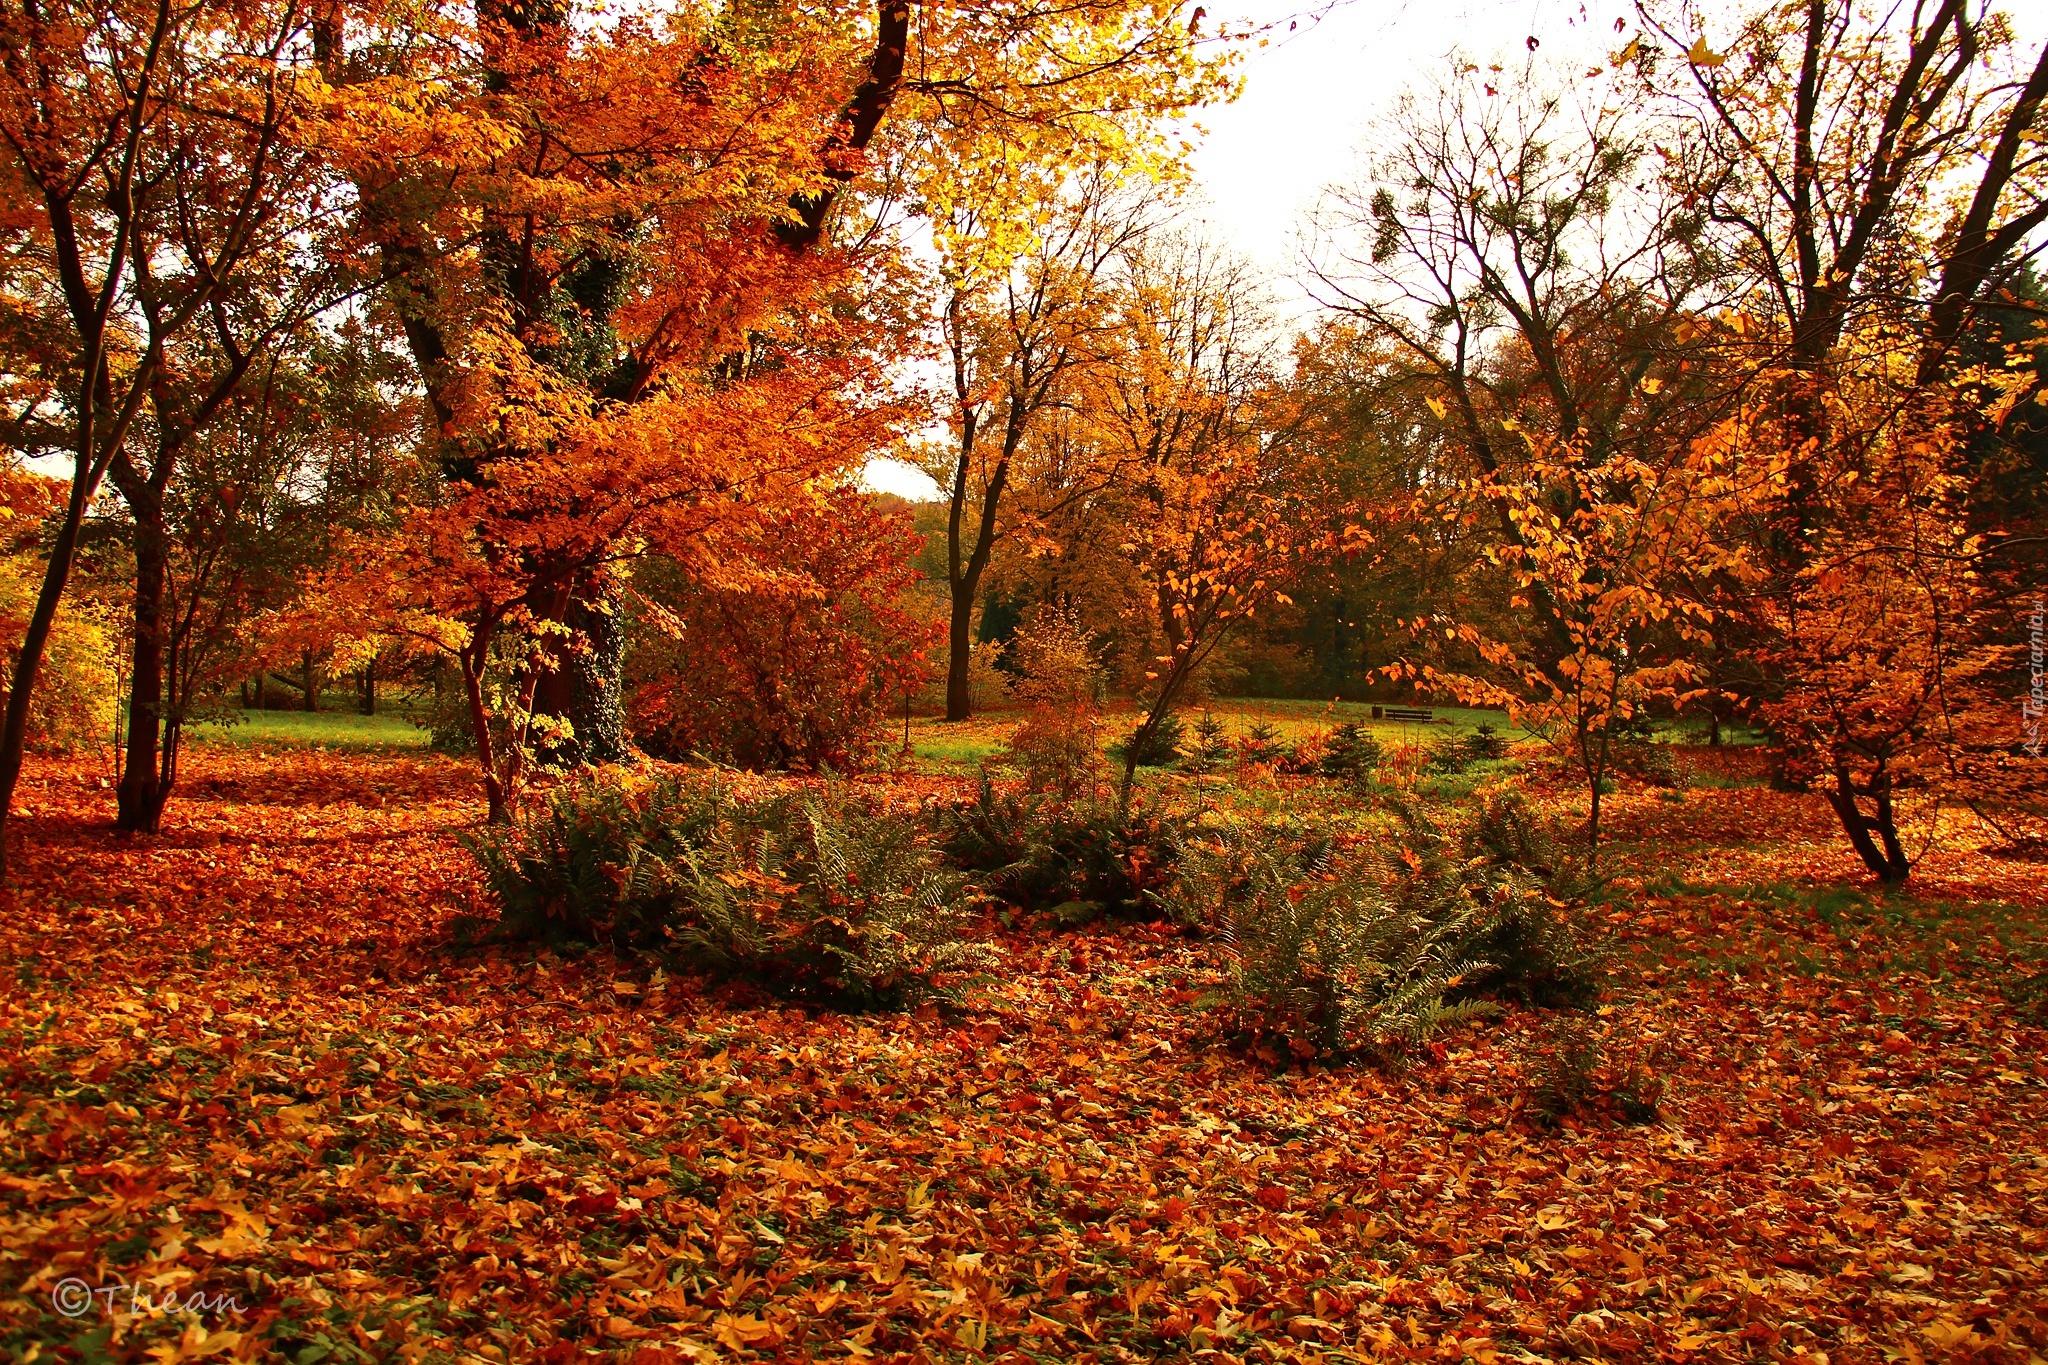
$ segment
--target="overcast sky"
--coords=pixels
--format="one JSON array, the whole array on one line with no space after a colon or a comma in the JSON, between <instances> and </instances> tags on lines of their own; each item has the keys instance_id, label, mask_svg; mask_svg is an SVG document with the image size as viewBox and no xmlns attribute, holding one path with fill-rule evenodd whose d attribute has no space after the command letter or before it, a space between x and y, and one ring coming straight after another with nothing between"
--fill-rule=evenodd
<instances>
[{"instance_id":1,"label":"overcast sky","mask_svg":"<svg viewBox=\"0 0 2048 1365\"><path fill-rule=\"evenodd\" d=\"M1237 0L1236 11L1273 32L1267 47L1250 49L1241 65L1246 89L1235 103L1203 112L1199 122L1209 130L1191 161L1206 202L1198 208L1219 233L1281 281L1295 273L1294 230L1324 184L1350 177L1381 113L1405 87L1430 84L1446 67L1452 52L1483 64L1502 56L1521 64L1529 37L1538 38L1543 56L1567 61L1621 46L1612 26L1617 17L1633 32L1632 6L1624 0L1602 0L1598 5L1561 0L1351 0L1304 10L1300 0Z\"/></svg>"}]
</instances>

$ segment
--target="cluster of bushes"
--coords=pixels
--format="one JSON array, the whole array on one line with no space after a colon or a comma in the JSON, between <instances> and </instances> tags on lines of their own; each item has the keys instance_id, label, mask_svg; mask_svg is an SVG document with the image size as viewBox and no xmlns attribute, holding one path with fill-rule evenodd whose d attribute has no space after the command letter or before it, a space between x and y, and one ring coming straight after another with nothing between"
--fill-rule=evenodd
<instances>
[{"instance_id":1,"label":"cluster of bushes","mask_svg":"<svg viewBox=\"0 0 2048 1365\"><path fill-rule=\"evenodd\" d=\"M1186 836L1186 819L1149 807L1094 798L1064 802L1036 792L1003 795L984 774L975 802L939 807L934 814L940 846L954 863L972 875L985 893L1024 910L1049 912L1059 923L1082 923L1108 915L1127 917L1157 915L1175 875Z\"/></svg>"},{"instance_id":2,"label":"cluster of bushes","mask_svg":"<svg viewBox=\"0 0 2048 1365\"><path fill-rule=\"evenodd\" d=\"M1286 818L1249 823L1216 813L1183 813L998 788L985 777L975 800L933 807L922 818L872 811L831 792L746 802L713 785L611 772L562 784L513 829L482 832L470 841L511 938L659 952L683 968L753 982L787 998L848 1009L896 1008L928 999L949 1000L993 959L972 933L976 903L999 902L1070 924L1107 915L1173 918L1219 946L1224 979L1207 1000L1228 1039L1269 1060L1400 1059L1445 1024L1499 1009L1500 1000L1582 1009L1597 996L1602 968L1577 927L1577 911L1592 887L1580 866L1562 854L1519 796L1493 794L1471 820L1449 830L1398 804L1385 837L1343 845ZM1576 1103L1595 1075L1586 1040L1562 1035L1534 1068L1545 1103ZM1347 736L1324 754L1335 776L1358 771L1360 746ZM1655 1106L1648 1082L1631 1071L1625 1099Z\"/></svg>"},{"instance_id":3,"label":"cluster of bushes","mask_svg":"<svg viewBox=\"0 0 2048 1365\"><path fill-rule=\"evenodd\" d=\"M1184 773L1199 775L1217 771L1233 763L1268 767L1291 775L1324 777L1363 792L1377 786L1390 756L1373 732L1353 722L1341 723L1328 732L1289 745L1271 723L1256 722L1232 743L1222 722L1209 715L1200 716L1191 727L1170 713L1147 740L1137 762L1146 766L1174 766ZM1421 767L1440 774L1460 774L1477 762L1507 757L1509 737L1491 725L1482 724L1469 734L1446 733L1430 744L1422 756ZM1136 739L1135 734L1110 746L1111 757L1122 763Z\"/></svg>"},{"instance_id":4,"label":"cluster of bushes","mask_svg":"<svg viewBox=\"0 0 2048 1365\"><path fill-rule=\"evenodd\" d=\"M1212 999L1231 1034L1261 1053L1333 1060L1360 1055L1399 1056L1445 1024L1492 1008L1502 996L1542 1005L1583 1005L1598 992L1599 964L1574 924L1574 910L1587 888L1581 873L1555 854L1519 797L1494 795L1470 827L1451 835L1414 811L1402 811L1400 826L1378 844L1339 849L1320 839L1275 839L1270 831L1222 832L1209 842L1192 844L1185 874L1176 882L1173 909L1184 919L1211 929L1226 947L1226 979Z\"/></svg>"},{"instance_id":5,"label":"cluster of bushes","mask_svg":"<svg viewBox=\"0 0 2048 1365\"><path fill-rule=\"evenodd\" d=\"M990 959L987 948L965 940L968 914L962 878L941 863L913 819L863 810L833 794L750 802L668 778L646 781L606 774L559 786L519 827L476 835L469 845L502 909L501 928L510 936L559 944L580 943L663 950L685 966L718 976L752 981L789 998L848 1008L895 1008L929 998L948 998Z\"/></svg>"}]
</instances>

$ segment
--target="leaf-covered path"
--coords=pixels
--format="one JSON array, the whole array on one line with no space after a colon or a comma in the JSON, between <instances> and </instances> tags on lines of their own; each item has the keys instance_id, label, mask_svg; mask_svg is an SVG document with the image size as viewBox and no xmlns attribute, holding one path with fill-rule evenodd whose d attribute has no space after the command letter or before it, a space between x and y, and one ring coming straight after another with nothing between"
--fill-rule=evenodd
<instances>
[{"instance_id":1,"label":"leaf-covered path","mask_svg":"<svg viewBox=\"0 0 2048 1365\"><path fill-rule=\"evenodd\" d=\"M1528 1099L1533 1042L1555 1025L1525 1011L1459 1029L1407 1072L1276 1072L1215 1045L1196 999L1213 974L1214 949L1151 926L999 935L1006 962L978 1008L963 1015L825 1016L735 996L593 956L576 961L451 945L449 923L475 893L457 836L474 816L468 775L433 759L313 756L273 773L259 754L207 751L175 833L129 843L104 830L105 792L78 767L45 767L16 803L31 810L4 933L14 984L0 1017L0 1337L12 1356L296 1359L1996 1359L2048 1356L2048 1034L2014 1021L2000 940L2039 909L2038 868L1961 854L1940 873L1944 901L1870 901L1801 882L1797 865L1767 883L1768 857L1746 848L1741 876L1711 885L1679 863L1603 910L1629 985L1589 1027L1612 1070L1639 1062L1666 1077L1660 1120L1631 1125L1611 1106L1553 1125L1536 1122ZM1682 808L1624 805L1624 835L1704 838L1765 799L1755 788L1696 791ZM130 1311L169 1292L233 1296L238 1306L181 1319ZM65 1316L52 1294L64 1280L131 1287ZM1966 900L1972 879L2033 909L1998 911Z\"/></svg>"}]
</instances>

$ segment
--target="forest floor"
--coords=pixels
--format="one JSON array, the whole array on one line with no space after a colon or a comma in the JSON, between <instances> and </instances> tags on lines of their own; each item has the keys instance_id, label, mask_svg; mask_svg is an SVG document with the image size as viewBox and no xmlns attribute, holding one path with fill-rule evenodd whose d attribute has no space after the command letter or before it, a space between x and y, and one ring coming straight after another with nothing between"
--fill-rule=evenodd
<instances>
[{"instance_id":1,"label":"forest floor","mask_svg":"<svg viewBox=\"0 0 2048 1365\"><path fill-rule=\"evenodd\" d=\"M1527 1009L1457 1027L1408 1069L1281 1070L1223 1047L1196 999L1217 974L1217 947L1148 924L990 931L1004 964L965 1012L848 1017L807 1011L610 958L461 946L451 924L483 909L462 837L478 816L468 770L429 753L292 751L197 745L164 835L130 839L107 830L111 796L92 764L34 765L17 796L15 879L0 925L11 986L0 999L0 1343L11 1359L569 1360L605 1352L626 1360L2043 1360L2048 1341L2048 1032L2002 995L2040 944L2048 873L1956 825L1924 856L1912 892L1878 896L1856 872L1820 800L1768 789L1753 752L1690 750L1698 781L1680 800L1629 787L1613 798L1612 886L1588 925L1613 951L1608 1002L1577 1026ZM1607 1103L1549 1122L1529 1100L1535 1059L1568 1028L1659 1103L1643 1123ZM962 789L964 775L888 778L918 796Z\"/></svg>"}]
</instances>

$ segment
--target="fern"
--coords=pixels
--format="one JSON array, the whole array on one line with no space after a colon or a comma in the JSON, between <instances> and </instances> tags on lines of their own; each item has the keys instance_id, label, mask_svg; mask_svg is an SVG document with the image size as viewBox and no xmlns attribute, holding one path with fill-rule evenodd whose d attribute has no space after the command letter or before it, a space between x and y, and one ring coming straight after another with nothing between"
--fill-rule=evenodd
<instances>
[{"instance_id":1,"label":"fern","mask_svg":"<svg viewBox=\"0 0 2048 1365\"><path fill-rule=\"evenodd\" d=\"M963 976L986 967L992 956L987 946L965 941L960 877L943 872L908 820L865 814L831 798L751 810L733 809L673 869L680 910L670 939L687 961L714 972L751 979L785 996L855 1009L896 1008L926 999L954 999Z\"/></svg>"},{"instance_id":2,"label":"fern","mask_svg":"<svg viewBox=\"0 0 2048 1365\"><path fill-rule=\"evenodd\" d=\"M988 963L989 949L967 941L960 878L947 872L910 820L864 812L835 797L743 804L716 790L607 774L563 785L517 829L479 834L468 843L501 907L501 929L511 937L644 948L665 946L688 965L718 976L746 978L787 996L850 1008L892 1008L933 997L950 998L964 976Z\"/></svg>"},{"instance_id":3,"label":"fern","mask_svg":"<svg viewBox=\"0 0 2048 1365\"><path fill-rule=\"evenodd\" d=\"M543 804L515 829L487 829L464 839L501 909L500 929L510 937L548 942L645 946L660 940L672 901L666 873L677 850L711 821L721 799L716 792L690 789L674 779L644 780L628 774L586 774L551 791Z\"/></svg>"},{"instance_id":4,"label":"fern","mask_svg":"<svg viewBox=\"0 0 2048 1365\"><path fill-rule=\"evenodd\" d=\"M1191 854L1190 879L1213 887L1229 975L1213 1002L1221 1007L1227 1030L1257 1050L1335 1060L1365 1054L1393 1058L1421 1044L1438 1028L1487 1009L1483 1004L1447 1004L1445 994L1482 965L1464 952L1472 929L1470 913L1434 920L1379 894L1357 868L1339 865L1327 853L1304 860L1286 849L1224 845Z\"/></svg>"}]
</instances>

